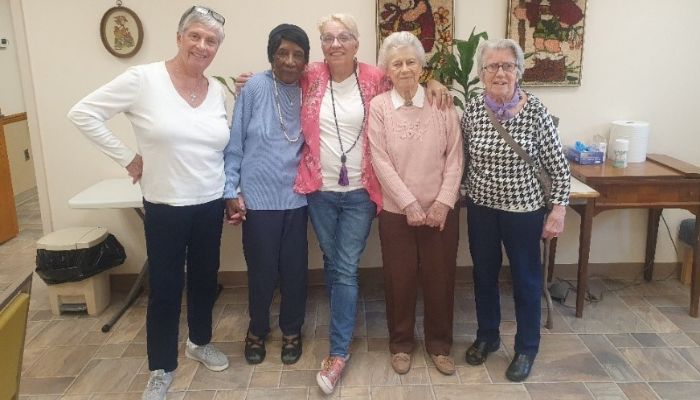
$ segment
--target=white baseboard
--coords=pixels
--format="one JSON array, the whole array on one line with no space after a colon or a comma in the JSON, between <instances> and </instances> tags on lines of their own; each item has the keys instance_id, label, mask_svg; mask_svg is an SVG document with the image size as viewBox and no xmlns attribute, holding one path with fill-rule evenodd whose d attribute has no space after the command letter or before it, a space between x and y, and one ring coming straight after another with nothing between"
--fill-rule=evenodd
<instances>
[{"instance_id":1,"label":"white baseboard","mask_svg":"<svg viewBox=\"0 0 700 400\"><path fill-rule=\"evenodd\" d=\"M32 188L24 191L18 194L15 194L14 198L15 202L15 205L18 206L34 198L38 195L37 188L38 187L34 187Z\"/></svg>"}]
</instances>

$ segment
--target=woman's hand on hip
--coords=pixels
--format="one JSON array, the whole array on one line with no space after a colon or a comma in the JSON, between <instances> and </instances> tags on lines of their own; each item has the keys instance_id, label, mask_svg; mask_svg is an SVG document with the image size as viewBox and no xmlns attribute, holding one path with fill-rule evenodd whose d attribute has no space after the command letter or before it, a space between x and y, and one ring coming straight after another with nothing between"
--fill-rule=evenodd
<instances>
[{"instance_id":1,"label":"woman's hand on hip","mask_svg":"<svg viewBox=\"0 0 700 400\"><path fill-rule=\"evenodd\" d=\"M444 229L447 214L448 214L450 207L436 200L430 207L427 212L426 219L426 225L437 228L441 231Z\"/></svg>"},{"instance_id":2,"label":"woman's hand on hip","mask_svg":"<svg viewBox=\"0 0 700 400\"><path fill-rule=\"evenodd\" d=\"M247 211L245 206L245 202L242 194L239 193L237 198L231 199L226 199L226 223L233 225L237 225L246 220L245 216Z\"/></svg>"},{"instance_id":3,"label":"woman's hand on hip","mask_svg":"<svg viewBox=\"0 0 700 400\"><path fill-rule=\"evenodd\" d=\"M563 231L564 227L564 223L566 211L566 207L562 205L555 204L550 212L547 216L544 225L542 235L542 239L549 239L554 237L558 237Z\"/></svg>"},{"instance_id":4,"label":"woman's hand on hip","mask_svg":"<svg viewBox=\"0 0 700 400\"><path fill-rule=\"evenodd\" d=\"M426 215L422 208L416 200L414 202L405 207L404 211L406 215L408 226L420 226L425 224L426 219Z\"/></svg>"},{"instance_id":5,"label":"woman's hand on hip","mask_svg":"<svg viewBox=\"0 0 700 400\"><path fill-rule=\"evenodd\" d=\"M143 162L141 154L136 154L132 161L125 167L129 175L132 179L132 183L135 184L141 179L143 170Z\"/></svg>"}]
</instances>

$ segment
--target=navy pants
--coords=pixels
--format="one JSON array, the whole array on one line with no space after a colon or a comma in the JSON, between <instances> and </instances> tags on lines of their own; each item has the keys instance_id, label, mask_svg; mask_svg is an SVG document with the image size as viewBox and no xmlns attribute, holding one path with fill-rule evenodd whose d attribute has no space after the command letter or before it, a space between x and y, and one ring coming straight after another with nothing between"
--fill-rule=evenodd
<instances>
[{"instance_id":1,"label":"navy pants","mask_svg":"<svg viewBox=\"0 0 700 400\"><path fill-rule=\"evenodd\" d=\"M145 216L144 222L149 270L149 282L150 288L147 315L147 349L150 371L163 369L167 372L175 370L177 366L178 330L183 288L185 281L185 262L187 266L187 317L190 341L201 346L211 341L212 327L212 309L216 298L218 285L217 274L220 262L220 243L223 219L223 200L217 200L202 204L189 206L174 206L150 203L144 200Z\"/></svg>"},{"instance_id":2,"label":"navy pants","mask_svg":"<svg viewBox=\"0 0 700 400\"><path fill-rule=\"evenodd\" d=\"M504 247L510 262L517 327L514 352L532 356L536 355L539 349L541 308L542 273L540 243L545 213L544 209L531 212L510 212L477 205L469 199L467 207L468 211L468 227L470 251L474 264L473 270L478 327L477 338L491 343L499 338L499 328L501 320L498 279L502 261L501 243Z\"/></svg>"},{"instance_id":3,"label":"navy pants","mask_svg":"<svg viewBox=\"0 0 700 400\"><path fill-rule=\"evenodd\" d=\"M308 256L307 225L307 206L299 208L287 210L248 210L243 225L243 248L247 266L249 294L249 313L250 317L249 332L258 337L265 337L270 331L270 308L276 286L279 284L281 297L279 323L283 335L292 336L300 334L304 319L307 294Z\"/></svg>"}]
</instances>

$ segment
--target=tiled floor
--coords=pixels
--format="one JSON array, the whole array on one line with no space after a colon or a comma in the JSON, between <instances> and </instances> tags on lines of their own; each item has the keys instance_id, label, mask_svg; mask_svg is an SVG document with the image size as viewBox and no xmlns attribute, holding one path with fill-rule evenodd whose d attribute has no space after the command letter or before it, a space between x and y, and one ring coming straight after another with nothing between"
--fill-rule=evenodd
<instances>
[{"instance_id":1,"label":"tiled floor","mask_svg":"<svg viewBox=\"0 0 700 400\"><path fill-rule=\"evenodd\" d=\"M615 281L602 281L607 290L602 301L587 305L582 320L573 317L572 292L566 304L556 306L553 331L543 330L541 350L530 378L523 384L509 383L503 375L512 353L515 328L513 305L507 283L503 289L503 346L481 367L466 366L463 358L464 352L473 339L476 326L472 285L460 282L455 293L455 339L453 355L458 365L458 374L449 377L440 375L421 350L416 352L413 369L404 376L396 375L390 367L382 288L378 285L363 284L351 360L340 387L331 398L354 399L467 399L490 400L530 399L535 400L586 399L675 400L700 398L700 320L687 316L688 289L674 279L646 284ZM54 317L48 309L45 284L35 277L25 352L22 383L22 399L138 399L148 377L145 352L145 299L140 299L108 334L101 333L100 328L124 298L116 295L112 305L100 318L81 316ZM323 287L310 290L304 334L304 355L296 365L285 366L279 361L280 331L276 329L268 346L268 360L255 367L247 365L242 357L243 339L247 323L246 288L225 288L216 305L213 341L230 357L231 367L223 372L212 372L182 357L169 399L319 399L324 397L315 384L314 375L328 348L328 303ZM20 272L33 267L34 240L41 235L37 211L28 210L35 202L18 207L23 230L18 238L0 246L0 291ZM421 336L422 320L419 316L416 335ZM184 309L181 338L186 337Z\"/></svg>"}]
</instances>

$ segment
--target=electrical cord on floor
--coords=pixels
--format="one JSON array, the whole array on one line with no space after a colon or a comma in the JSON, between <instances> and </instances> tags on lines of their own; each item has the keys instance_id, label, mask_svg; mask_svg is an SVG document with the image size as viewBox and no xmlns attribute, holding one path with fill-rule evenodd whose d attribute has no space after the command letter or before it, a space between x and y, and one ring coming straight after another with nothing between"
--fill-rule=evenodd
<instances>
[{"instance_id":1,"label":"electrical cord on floor","mask_svg":"<svg viewBox=\"0 0 700 400\"><path fill-rule=\"evenodd\" d=\"M605 293L616 293L648 282L643 278L647 268L646 266L632 281L614 289L604 287L599 298L591 294L590 288L587 289L585 301L588 304L594 303L602 301ZM681 259L680 254L675 240L662 210L660 217L663 222L678 259ZM666 281L677 275L680 269L680 265L675 267L672 271L662 278L656 279L652 279L651 282L657 282ZM560 278L555 278L559 281L570 285L567 294L570 292L577 293L577 287L572 280ZM601 275L591 275L588 279L595 279L597 278L606 279L610 281L620 281L618 280L605 277ZM567 305L562 302L559 303L566 308L575 309L575 307Z\"/></svg>"}]
</instances>

